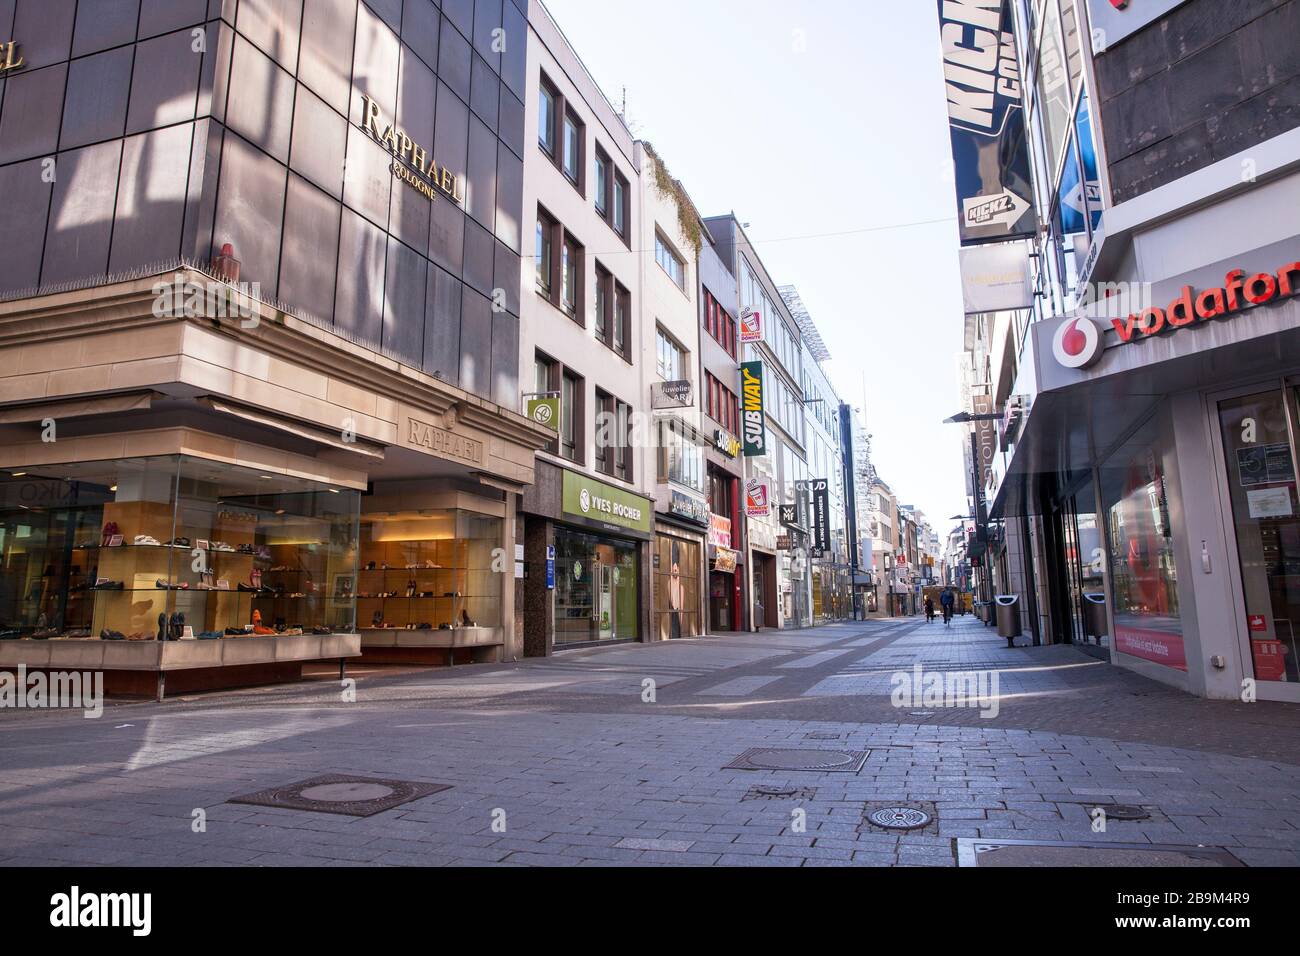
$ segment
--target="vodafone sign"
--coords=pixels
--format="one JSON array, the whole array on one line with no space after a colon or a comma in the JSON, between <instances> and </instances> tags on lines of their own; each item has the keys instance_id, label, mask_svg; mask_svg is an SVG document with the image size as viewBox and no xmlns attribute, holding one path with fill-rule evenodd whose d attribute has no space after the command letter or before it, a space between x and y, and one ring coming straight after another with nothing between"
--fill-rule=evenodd
<instances>
[{"instance_id":1,"label":"vodafone sign","mask_svg":"<svg viewBox=\"0 0 1300 956\"><path fill-rule=\"evenodd\" d=\"M1080 317L1065 322L1057 329L1052 342L1053 354L1057 362L1064 367L1072 369L1085 368L1095 363L1104 352L1104 340L1102 327L1094 320L1087 317Z\"/></svg>"},{"instance_id":2,"label":"vodafone sign","mask_svg":"<svg viewBox=\"0 0 1300 956\"><path fill-rule=\"evenodd\" d=\"M1052 339L1053 356L1059 365L1069 369L1084 369L1099 360L1105 349L1104 331L1112 328L1120 345L1134 344L1158 335L1177 331L1202 323L1231 318L1243 311L1297 295L1300 291L1300 260L1281 267L1276 273L1261 272L1248 276L1243 270L1235 269L1227 273L1222 286L1195 291L1191 285L1183 286L1179 295L1164 308L1152 306L1122 318L1113 318L1105 321L1083 316L1067 319L1056 329Z\"/></svg>"}]
</instances>

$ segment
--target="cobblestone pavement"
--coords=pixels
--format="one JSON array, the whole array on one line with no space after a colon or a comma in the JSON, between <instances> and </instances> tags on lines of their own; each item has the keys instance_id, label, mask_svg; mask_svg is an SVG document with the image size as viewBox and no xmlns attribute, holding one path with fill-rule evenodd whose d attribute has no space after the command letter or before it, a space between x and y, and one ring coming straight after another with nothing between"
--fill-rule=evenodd
<instances>
[{"instance_id":1,"label":"cobblestone pavement","mask_svg":"<svg viewBox=\"0 0 1300 956\"><path fill-rule=\"evenodd\" d=\"M1065 647L1011 649L970 618L944 626L906 619L569 652L548 660L442 669L354 668L356 702L345 702L335 673L324 667L302 684L144 703L110 703L98 721L71 713L0 711L0 865L706 864L711 865L955 865L955 837L1226 847L1247 865L1300 865L1300 705L1204 701L1164 687ZM234 797L324 774L346 774L444 784L451 788L365 818L228 803ZM970 708L923 699L892 706L890 676L920 664L926 673L997 672L996 716L987 697ZM754 748L865 752L860 770L729 770L738 756ZM924 807L938 818L925 828L900 835L874 828L863 815L886 801ZM1143 805L1151 817L1093 831L1090 808L1113 803Z\"/></svg>"}]
</instances>

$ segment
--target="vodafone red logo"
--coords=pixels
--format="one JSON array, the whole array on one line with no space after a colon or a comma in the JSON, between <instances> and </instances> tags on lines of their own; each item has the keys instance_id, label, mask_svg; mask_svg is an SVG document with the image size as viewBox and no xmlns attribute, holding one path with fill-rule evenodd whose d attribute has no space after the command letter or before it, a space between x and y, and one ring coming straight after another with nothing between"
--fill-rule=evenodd
<instances>
[{"instance_id":1,"label":"vodafone red logo","mask_svg":"<svg viewBox=\"0 0 1300 956\"><path fill-rule=\"evenodd\" d=\"M1095 321L1086 317L1078 317L1062 323L1055 332L1053 339L1053 354L1059 364L1070 369L1084 368L1096 362L1101 356L1104 350L1104 341L1101 329Z\"/></svg>"}]
</instances>

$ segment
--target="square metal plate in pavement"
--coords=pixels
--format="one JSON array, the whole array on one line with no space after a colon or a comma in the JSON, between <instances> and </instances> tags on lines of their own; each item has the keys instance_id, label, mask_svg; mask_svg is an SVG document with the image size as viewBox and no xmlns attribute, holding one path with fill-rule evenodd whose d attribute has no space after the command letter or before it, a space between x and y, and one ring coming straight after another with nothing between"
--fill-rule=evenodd
<instances>
[{"instance_id":1,"label":"square metal plate in pavement","mask_svg":"<svg viewBox=\"0 0 1300 956\"><path fill-rule=\"evenodd\" d=\"M349 775L331 774L232 798L226 802L363 817L370 816L429 795L450 789L450 785L393 780Z\"/></svg>"},{"instance_id":2,"label":"square metal plate in pavement","mask_svg":"<svg viewBox=\"0 0 1300 956\"><path fill-rule=\"evenodd\" d=\"M1237 867L1246 865L1223 848L1153 844L1088 842L1038 841L1033 840L957 838L958 867Z\"/></svg>"},{"instance_id":3,"label":"square metal plate in pavement","mask_svg":"<svg viewBox=\"0 0 1300 956\"><path fill-rule=\"evenodd\" d=\"M869 751L831 749L789 748L749 748L722 769L785 771L840 772L857 773L862 769Z\"/></svg>"}]
</instances>

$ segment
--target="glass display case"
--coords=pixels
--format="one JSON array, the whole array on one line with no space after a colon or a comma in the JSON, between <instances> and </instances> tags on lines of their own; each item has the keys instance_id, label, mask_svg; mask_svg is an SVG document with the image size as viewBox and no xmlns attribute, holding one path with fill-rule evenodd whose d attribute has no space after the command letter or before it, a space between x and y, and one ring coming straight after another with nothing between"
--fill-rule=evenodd
<instances>
[{"instance_id":1,"label":"glass display case","mask_svg":"<svg viewBox=\"0 0 1300 956\"><path fill-rule=\"evenodd\" d=\"M0 637L9 639L137 641L158 640L213 640L253 636L347 633L354 632L359 492L288 476L274 475L183 455L62 465L39 474L16 471L0 475Z\"/></svg>"}]
</instances>

